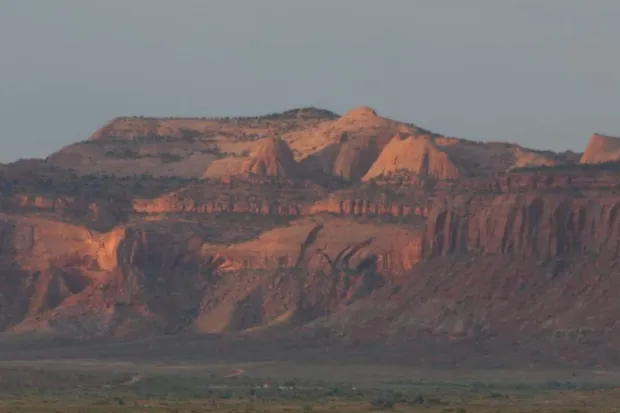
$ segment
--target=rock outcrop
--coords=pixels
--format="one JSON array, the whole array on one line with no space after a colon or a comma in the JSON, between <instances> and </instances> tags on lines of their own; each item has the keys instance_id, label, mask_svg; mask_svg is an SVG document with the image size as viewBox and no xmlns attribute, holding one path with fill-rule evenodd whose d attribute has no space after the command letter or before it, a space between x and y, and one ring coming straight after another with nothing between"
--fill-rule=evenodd
<instances>
[{"instance_id":1,"label":"rock outcrop","mask_svg":"<svg viewBox=\"0 0 620 413\"><path fill-rule=\"evenodd\" d=\"M544 194L513 194L493 196L483 195L464 195L438 201L429 209L423 246L424 255L430 257L454 254L514 254L538 260L548 260L570 252L579 254L611 251L617 254L620 246L620 197L612 194L606 196L578 197L560 193Z\"/></svg>"},{"instance_id":2,"label":"rock outcrop","mask_svg":"<svg viewBox=\"0 0 620 413\"><path fill-rule=\"evenodd\" d=\"M620 160L620 138L598 134L591 135L591 137L581 158L580 163L585 164L610 162Z\"/></svg>"},{"instance_id":3,"label":"rock outcrop","mask_svg":"<svg viewBox=\"0 0 620 413\"><path fill-rule=\"evenodd\" d=\"M289 191L282 191L273 198L268 192L250 192L242 194L212 192L207 195L196 193L175 192L156 198L137 198L132 201L131 212L143 215L174 214L198 214L202 215L224 213L287 217L299 217L316 215L324 213L342 216L374 218L387 217L401 218L408 217L424 217L427 212L427 203L425 198L410 201L402 200L385 200L378 196L373 196L355 198L348 195L333 196L323 198L320 193L298 190L297 196L292 196ZM263 189L268 185L264 184Z\"/></svg>"},{"instance_id":4,"label":"rock outcrop","mask_svg":"<svg viewBox=\"0 0 620 413\"><path fill-rule=\"evenodd\" d=\"M134 337L196 329L203 332L219 332L243 329L267 324L289 316L300 321L308 321L367 294L354 291L367 283L366 277L397 276L412 267L419 258L420 235L418 231L386 225L362 224L335 218L309 219L295 222L288 227L267 231L254 240L238 243L219 244L206 241L209 231L198 227L154 223L138 227L118 228L108 233L98 234L53 221L27 222L7 216L2 228L3 247L0 264L4 268L14 267L5 279L19 283L11 288L19 302L3 301L5 321L1 326L13 332L42 331L64 335L86 337ZM234 310L247 301L259 300L259 306ZM297 284L299 280L310 283L301 289ZM28 289L34 289L36 295L26 295ZM273 290L273 282L283 287ZM273 275L258 277L264 271Z\"/></svg>"},{"instance_id":5,"label":"rock outcrop","mask_svg":"<svg viewBox=\"0 0 620 413\"><path fill-rule=\"evenodd\" d=\"M423 176L444 180L455 180L462 176L462 172L449 156L435 145L432 138L428 136L398 136L391 139L363 178L364 181L383 176L387 176L400 171L404 171Z\"/></svg>"},{"instance_id":6,"label":"rock outcrop","mask_svg":"<svg viewBox=\"0 0 620 413\"><path fill-rule=\"evenodd\" d=\"M388 141L397 133L416 133L417 128L379 116L376 111L368 107L362 106L353 109L337 119L317 125L316 127L292 132L283 136L295 154L296 158L308 173L319 171L330 174L350 182L356 182L365 174Z\"/></svg>"},{"instance_id":7,"label":"rock outcrop","mask_svg":"<svg viewBox=\"0 0 620 413\"><path fill-rule=\"evenodd\" d=\"M514 165L509 168L510 169L529 167L553 166L558 164L558 160L544 155L539 152L527 151L522 148L515 148L515 160Z\"/></svg>"},{"instance_id":8,"label":"rock outcrop","mask_svg":"<svg viewBox=\"0 0 620 413\"><path fill-rule=\"evenodd\" d=\"M298 175L298 167L293 154L285 141L277 138L268 138L259 144L255 151L242 167L242 173L254 175L261 177L293 178Z\"/></svg>"}]
</instances>

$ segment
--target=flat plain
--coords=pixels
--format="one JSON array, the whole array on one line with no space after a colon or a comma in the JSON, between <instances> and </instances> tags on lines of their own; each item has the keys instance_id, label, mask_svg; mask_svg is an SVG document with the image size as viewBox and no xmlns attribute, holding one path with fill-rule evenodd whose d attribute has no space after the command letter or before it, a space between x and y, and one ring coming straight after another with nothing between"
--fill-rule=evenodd
<instances>
[{"instance_id":1,"label":"flat plain","mask_svg":"<svg viewBox=\"0 0 620 413\"><path fill-rule=\"evenodd\" d=\"M393 365L354 364L340 365L282 362L228 363L187 362L150 362L123 360L71 359L40 359L36 360L7 360L0 362L0 412L27 413L65 412L69 413L140 412L354 412L378 411L446 413L555 412L616 412L620 403L620 373L603 371L535 370L435 370Z\"/></svg>"}]
</instances>

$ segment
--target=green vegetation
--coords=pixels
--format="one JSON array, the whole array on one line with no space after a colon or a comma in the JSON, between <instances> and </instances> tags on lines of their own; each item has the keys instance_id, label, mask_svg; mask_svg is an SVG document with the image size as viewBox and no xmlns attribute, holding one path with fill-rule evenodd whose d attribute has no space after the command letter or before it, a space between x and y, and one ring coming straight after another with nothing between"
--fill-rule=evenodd
<instances>
[{"instance_id":1,"label":"green vegetation","mask_svg":"<svg viewBox=\"0 0 620 413\"><path fill-rule=\"evenodd\" d=\"M27 193L33 195L78 196L86 198L100 199L121 200L131 197L153 197L188 185L197 184L204 180L197 178L165 177L156 177L144 174L128 176L120 176L99 174L95 175L79 175L74 173L46 174L33 170L15 177L8 175L0 176L0 188L2 188L3 195L8 196L15 194Z\"/></svg>"},{"instance_id":2,"label":"green vegetation","mask_svg":"<svg viewBox=\"0 0 620 413\"><path fill-rule=\"evenodd\" d=\"M155 126L167 121L193 121L213 122L205 128L192 129L191 125L187 127L179 127L179 132L172 136L150 134L129 139L124 139L125 142L144 143L152 143L173 142L181 140L187 142L208 141L216 136L223 136L233 141L244 142L265 138L270 135L263 128L275 129L277 133L285 133L303 126L313 125L325 121L337 119L339 115L327 110L310 107L258 116L232 117L163 117L159 118L139 116L115 118L115 121L132 120L138 120L150 125ZM116 141L113 129L103 134L106 142ZM238 130L239 127L246 128L245 132ZM229 125L236 129L232 131ZM87 143L92 144L93 140Z\"/></svg>"},{"instance_id":3,"label":"green vegetation","mask_svg":"<svg viewBox=\"0 0 620 413\"><path fill-rule=\"evenodd\" d=\"M167 142L173 142L178 141L177 137L166 135L148 134L150 135L139 136L134 138L130 141L125 140L125 142L129 142L139 144L155 144Z\"/></svg>"},{"instance_id":4,"label":"green vegetation","mask_svg":"<svg viewBox=\"0 0 620 413\"><path fill-rule=\"evenodd\" d=\"M165 152L160 152L157 156L162 159L163 162L166 163L178 162L182 160L183 158L182 156L178 154L174 154Z\"/></svg>"},{"instance_id":5,"label":"green vegetation","mask_svg":"<svg viewBox=\"0 0 620 413\"><path fill-rule=\"evenodd\" d=\"M0 366L0 413L109 412L127 413L132 412L228 412L372 412L377 411L447 413L477 412L482 413L515 413L520 412L587 413L612 412L620 402L620 392L609 386L566 387L533 383L503 383L496 385L477 382L423 381L411 381L377 382L358 385L354 383L355 366L350 366L352 381L347 382L330 379L288 378L285 370L282 378L256 375L251 371L238 370L226 365L209 365L202 370L170 368L142 367L140 372L132 371L132 364L91 363L87 368L79 363L72 367L69 362L64 365L48 365L44 363L36 369L30 366ZM239 375L230 375L230 371L242 371Z\"/></svg>"},{"instance_id":6,"label":"green vegetation","mask_svg":"<svg viewBox=\"0 0 620 413\"><path fill-rule=\"evenodd\" d=\"M130 159L134 160L144 158L157 158L161 159L164 163L177 162L182 160L184 158L180 155L167 152L161 152L154 154L150 153L142 154L133 149L129 148L118 148L116 149L107 151L104 156L109 158Z\"/></svg>"},{"instance_id":7,"label":"green vegetation","mask_svg":"<svg viewBox=\"0 0 620 413\"><path fill-rule=\"evenodd\" d=\"M211 147L213 148L209 148L200 150L201 153L209 154L214 155L217 159L221 159L231 156L229 157L234 157L241 156L236 153L233 153L223 152L217 147Z\"/></svg>"},{"instance_id":8,"label":"green vegetation","mask_svg":"<svg viewBox=\"0 0 620 413\"><path fill-rule=\"evenodd\" d=\"M422 128L412 123L408 123L407 126L411 127L414 131L420 135L426 135L434 139L443 137L445 136L437 133L436 133L424 128Z\"/></svg>"},{"instance_id":9,"label":"green vegetation","mask_svg":"<svg viewBox=\"0 0 620 413\"><path fill-rule=\"evenodd\" d=\"M620 172L620 161L612 161L606 162L589 164L573 163L561 164L550 166L530 166L515 168L510 171L511 173L528 172L534 172L538 171L545 172L590 172L588 171L597 172Z\"/></svg>"},{"instance_id":10,"label":"green vegetation","mask_svg":"<svg viewBox=\"0 0 620 413\"><path fill-rule=\"evenodd\" d=\"M247 116L231 117L227 116L219 117L151 117L139 116L119 117L114 120L120 120L137 119L149 121L166 120L195 120L224 121L237 121L260 120L281 120L301 118L304 119L334 119L338 117L338 115L331 111L314 107L305 107L288 110L283 112L276 112L264 115L254 116Z\"/></svg>"},{"instance_id":11,"label":"green vegetation","mask_svg":"<svg viewBox=\"0 0 620 413\"><path fill-rule=\"evenodd\" d=\"M132 149L128 148L119 148L113 150L107 151L103 156L113 158L130 159L137 159L142 157L138 152Z\"/></svg>"}]
</instances>

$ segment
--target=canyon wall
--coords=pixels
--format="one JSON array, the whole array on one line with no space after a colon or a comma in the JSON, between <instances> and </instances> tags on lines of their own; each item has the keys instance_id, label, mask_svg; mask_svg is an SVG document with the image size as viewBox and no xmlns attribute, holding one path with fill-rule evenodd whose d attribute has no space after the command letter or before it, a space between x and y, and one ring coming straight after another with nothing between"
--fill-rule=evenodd
<instances>
[{"instance_id":1,"label":"canyon wall","mask_svg":"<svg viewBox=\"0 0 620 413\"><path fill-rule=\"evenodd\" d=\"M543 259L548 259L570 252L581 253L608 250L618 251L620 243L620 221L618 217L620 210L620 196L613 194L603 196L581 197L552 193L545 194L463 195L436 201L429 210L422 250L427 257L464 253L485 254L517 254Z\"/></svg>"}]
</instances>

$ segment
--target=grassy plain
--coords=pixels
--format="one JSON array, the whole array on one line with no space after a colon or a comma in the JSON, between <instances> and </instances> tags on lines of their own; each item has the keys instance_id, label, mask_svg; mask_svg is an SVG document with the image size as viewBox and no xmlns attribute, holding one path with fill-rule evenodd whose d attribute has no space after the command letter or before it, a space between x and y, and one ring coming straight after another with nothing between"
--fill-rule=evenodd
<instances>
[{"instance_id":1,"label":"grassy plain","mask_svg":"<svg viewBox=\"0 0 620 413\"><path fill-rule=\"evenodd\" d=\"M275 362L232 364L133 362L89 359L60 360L0 361L0 412L46 413L57 412L75 413L144 412L353 412L382 411L443 413L590 412L602 413L620 411L620 374L612 372L550 371L475 371L423 370L402 366L368 365L329 365Z\"/></svg>"}]
</instances>

